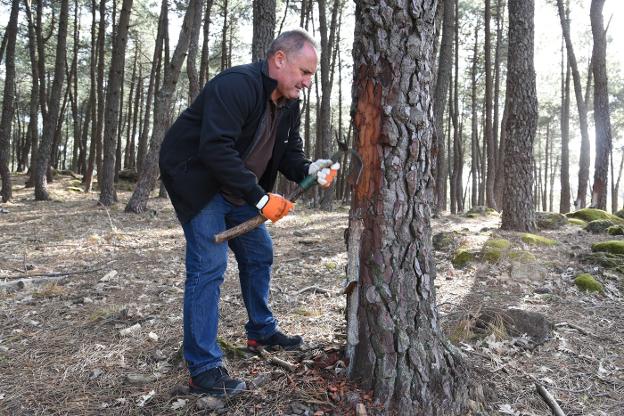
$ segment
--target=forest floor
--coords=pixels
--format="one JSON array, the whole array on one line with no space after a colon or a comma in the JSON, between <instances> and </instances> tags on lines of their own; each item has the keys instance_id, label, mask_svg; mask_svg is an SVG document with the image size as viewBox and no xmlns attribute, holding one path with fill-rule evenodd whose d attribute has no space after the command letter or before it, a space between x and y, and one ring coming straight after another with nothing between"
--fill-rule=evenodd
<instances>
[{"instance_id":1,"label":"forest floor","mask_svg":"<svg viewBox=\"0 0 624 416\"><path fill-rule=\"evenodd\" d=\"M170 414L287 415L337 415L378 413L370 395L346 380L342 355L345 339L345 299L341 293L347 260L343 234L347 226L348 206L329 213L298 206L294 214L269 227L276 248L271 303L284 331L305 336L305 347L298 352L276 352L274 356L297 365L293 372L243 350L245 314L232 256L222 289L220 338L227 353L226 363L232 374L248 381L249 392L225 402L201 399L186 392L187 374L179 353L182 336L182 302L184 283L184 237L167 199L150 199L148 212L138 215L123 213L131 185L119 184L120 203L108 210L96 205L97 193L77 193L78 180L62 175L50 185L53 202L34 202L32 189L24 189L24 176L15 176L14 201L0 206L0 412L4 415ZM540 234L559 241L554 247L541 247L524 244L517 233L499 231L500 218L497 214L473 218L445 214L432 221L433 233L457 230L457 239L445 250L436 252L438 305L443 328L465 360L471 380L484 387L486 402L481 415L543 415L551 413L534 388L540 383L557 399L566 415L617 415L624 409L624 313L622 276L595 265L580 262L579 255L590 251L590 243L610 238L588 233L573 225ZM540 313L551 323L548 338L533 346L524 335L512 336L500 325L491 325L479 333L473 326L482 309L512 307ZM505 254L496 262L476 261L456 270L450 262L458 246L478 251L491 236L508 239L513 247L533 253L537 259L512 263ZM572 281L579 272L591 272L606 288L602 294L581 293Z\"/></svg>"}]
</instances>

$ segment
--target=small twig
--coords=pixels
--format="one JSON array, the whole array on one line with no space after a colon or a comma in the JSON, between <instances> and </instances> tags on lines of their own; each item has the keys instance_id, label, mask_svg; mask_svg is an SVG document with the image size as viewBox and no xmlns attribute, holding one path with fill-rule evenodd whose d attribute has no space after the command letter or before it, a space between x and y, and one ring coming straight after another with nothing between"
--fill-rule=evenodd
<instances>
[{"instance_id":1,"label":"small twig","mask_svg":"<svg viewBox=\"0 0 624 416\"><path fill-rule=\"evenodd\" d=\"M565 416L565 414L562 410L559 405L553 397L546 388L536 382L535 386L537 391L551 409L555 416Z\"/></svg>"},{"instance_id":2,"label":"small twig","mask_svg":"<svg viewBox=\"0 0 624 416\"><path fill-rule=\"evenodd\" d=\"M589 336L596 338L599 338L594 334L577 325L567 322L562 322L560 323L555 324L555 327L558 327L567 326L580 332L581 334Z\"/></svg>"},{"instance_id":3,"label":"small twig","mask_svg":"<svg viewBox=\"0 0 624 416\"><path fill-rule=\"evenodd\" d=\"M34 274L25 274L9 276L4 277L3 279L10 280L25 279L29 279L35 277L57 277L73 275L80 274L84 274L99 271L105 269L107 266L116 261L117 260L111 260L106 263L101 267L87 270L71 272L57 272Z\"/></svg>"},{"instance_id":4,"label":"small twig","mask_svg":"<svg viewBox=\"0 0 624 416\"><path fill-rule=\"evenodd\" d=\"M310 286L305 288L304 288L295 293L297 294L295 295L300 295L308 291L312 291L324 294L326 294L330 293L330 291L326 289L321 288L317 286Z\"/></svg>"},{"instance_id":5,"label":"small twig","mask_svg":"<svg viewBox=\"0 0 624 416\"><path fill-rule=\"evenodd\" d=\"M294 372L296 368L296 365L280 359L274 356L268 352L262 347L257 347L257 351L260 355L263 358L270 363L277 365L291 372Z\"/></svg>"}]
</instances>

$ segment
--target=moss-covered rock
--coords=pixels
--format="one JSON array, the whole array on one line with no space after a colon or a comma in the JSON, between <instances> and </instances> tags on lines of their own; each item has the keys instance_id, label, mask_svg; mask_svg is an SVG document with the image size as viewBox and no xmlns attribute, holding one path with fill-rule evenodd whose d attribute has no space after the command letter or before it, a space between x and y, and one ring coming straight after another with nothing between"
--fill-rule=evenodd
<instances>
[{"instance_id":1,"label":"moss-covered rock","mask_svg":"<svg viewBox=\"0 0 624 416\"><path fill-rule=\"evenodd\" d=\"M605 219L600 219L598 220L590 221L585 227L584 229L589 232L596 234L603 233L611 226L615 225L611 220Z\"/></svg>"},{"instance_id":2,"label":"moss-covered rock","mask_svg":"<svg viewBox=\"0 0 624 416\"><path fill-rule=\"evenodd\" d=\"M603 292L603 286L597 281L595 279L591 274L583 273L578 275L575 279L575 284L580 290L592 292Z\"/></svg>"},{"instance_id":3,"label":"moss-covered rock","mask_svg":"<svg viewBox=\"0 0 624 416\"><path fill-rule=\"evenodd\" d=\"M536 218L537 226L541 229L558 229L567 224L568 218L564 215L559 213L545 212L536 212Z\"/></svg>"},{"instance_id":4,"label":"moss-covered rock","mask_svg":"<svg viewBox=\"0 0 624 416\"><path fill-rule=\"evenodd\" d=\"M577 218L568 218L568 223L574 225L582 227L585 227L587 224L587 222L581 219Z\"/></svg>"},{"instance_id":5,"label":"moss-covered rock","mask_svg":"<svg viewBox=\"0 0 624 416\"><path fill-rule=\"evenodd\" d=\"M620 209L622 210L618 210L614 215L618 216L620 218L624 219L624 209Z\"/></svg>"},{"instance_id":6,"label":"moss-covered rock","mask_svg":"<svg viewBox=\"0 0 624 416\"><path fill-rule=\"evenodd\" d=\"M469 212L464 215L468 218L479 218L480 216L480 214L476 213Z\"/></svg>"},{"instance_id":7,"label":"moss-covered rock","mask_svg":"<svg viewBox=\"0 0 624 416\"><path fill-rule=\"evenodd\" d=\"M603 210L592 208L584 208L567 214L565 215L569 218L576 218L581 219L587 222L598 220L610 220L616 224L624 224L624 219L617 216L609 213Z\"/></svg>"},{"instance_id":8,"label":"moss-covered rock","mask_svg":"<svg viewBox=\"0 0 624 416\"><path fill-rule=\"evenodd\" d=\"M624 240L612 240L608 241L594 243L591 247L593 252L606 252L614 254L624 254Z\"/></svg>"},{"instance_id":9,"label":"moss-covered rock","mask_svg":"<svg viewBox=\"0 0 624 416\"><path fill-rule=\"evenodd\" d=\"M524 233L521 238L523 242L533 245L548 246L552 246L557 244L557 241L541 236L533 234L528 233Z\"/></svg>"},{"instance_id":10,"label":"moss-covered rock","mask_svg":"<svg viewBox=\"0 0 624 416\"><path fill-rule=\"evenodd\" d=\"M473 206L467 211L466 216L472 218L474 218L473 214L474 215L478 216L497 215L498 213L497 211L491 208L484 206Z\"/></svg>"},{"instance_id":11,"label":"moss-covered rock","mask_svg":"<svg viewBox=\"0 0 624 416\"><path fill-rule=\"evenodd\" d=\"M482 251L482 259L490 263L494 263L498 262L501 258L505 256L512 244L507 240L503 239L488 239L484 245Z\"/></svg>"},{"instance_id":12,"label":"moss-covered rock","mask_svg":"<svg viewBox=\"0 0 624 416\"><path fill-rule=\"evenodd\" d=\"M598 265L605 268L615 270L624 273L624 254L615 254L607 252L594 252L590 253L584 253L579 257L582 262L594 265Z\"/></svg>"},{"instance_id":13,"label":"moss-covered rock","mask_svg":"<svg viewBox=\"0 0 624 416\"><path fill-rule=\"evenodd\" d=\"M624 235L624 226L622 225L614 225L609 227L608 226L607 233L610 235Z\"/></svg>"},{"instance_id":14,"label":"moss-covered rock","mask_svg":"<svg viewBox=\"0 0 624 416\"><path fill-rule=\"evenodd\" d=\"M459 235L458 233L453 231L451 232L445 232L444 231L433 235L432 240L433 245L436 250L440 251L444 251L448 250L456 244L456 240Z\"/></svg>"},{"instance_id":15,"label":"moss-covered rock","mask_svg":"<svg viewBox=\"0 0 624 416\"><path fill-rule=\"evenodd\" d=\"M531 253L527 251L523 250L513 250L508 253L510 259L516 262L523 263L532 263L536 261L536 256Z\"/></svg>"},{"instance_id":16,"label":"moss-covered rock","mask_svg":"<svg viewBox=\"0 0 624 416\"><path fill-rule=\"evenodd\" d=\"M459 249L456 253L454 257L451 261L454 267L458 269L464 268L468 264L476 259L476 253L473 251L465 249Z\"/></svg>"}]
</instances>

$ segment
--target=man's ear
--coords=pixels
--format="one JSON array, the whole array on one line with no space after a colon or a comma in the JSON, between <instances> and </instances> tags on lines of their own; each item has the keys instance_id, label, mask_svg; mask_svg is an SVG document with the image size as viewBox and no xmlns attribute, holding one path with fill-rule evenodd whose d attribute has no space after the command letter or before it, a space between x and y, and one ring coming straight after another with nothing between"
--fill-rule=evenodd
<instances>
[{"instance_id":1,"label":"man's ear","mask_svg":"<svg viewBox=\"0 0 624 416\"><path fill-rule=\"evenodd\" d=\"M284 52L280 50L278 50L274 55L273 57L274 61L276 67L281 69L285 64L286 58L286 56Z\"/></svg>"}]
</instances>

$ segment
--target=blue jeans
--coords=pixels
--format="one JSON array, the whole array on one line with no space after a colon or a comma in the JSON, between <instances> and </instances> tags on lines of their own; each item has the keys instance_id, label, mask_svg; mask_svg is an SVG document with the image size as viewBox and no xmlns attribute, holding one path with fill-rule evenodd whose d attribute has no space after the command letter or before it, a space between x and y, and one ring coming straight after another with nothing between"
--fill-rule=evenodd
<instances>
[{"instance_id":1,"label":"blue jeans","mask_svg":"<svg viewBox=\"0 0 624 416\"><path fill-rule=\"evenodd\" d=\"M222 352L217 343L220 291L227 265L227 245L223 243L214 243L212 239L214 235L257 215L259 210L249 205L240 206L232 205L218 193L192 220L183 225L186 242L186 277L184 297L184 356L192 377L222 364ZM261 339L271 336L277 331L277 321L274 317L268 303L273 251L272 242L264 224L247 233L229 241L229 246L234 252L239 268L239 276L242 295L248 316L248 321L245 327L248 339Z\"/></svg>"}]
</instances>

